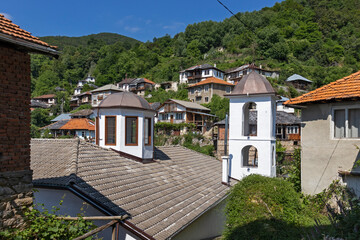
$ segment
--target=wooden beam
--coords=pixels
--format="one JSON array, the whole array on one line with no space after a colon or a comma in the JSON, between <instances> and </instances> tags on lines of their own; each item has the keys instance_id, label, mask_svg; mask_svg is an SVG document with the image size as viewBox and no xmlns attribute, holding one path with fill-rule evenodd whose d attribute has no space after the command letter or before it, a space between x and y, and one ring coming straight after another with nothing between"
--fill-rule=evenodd
<instances>
[{"instance_id":1,"label":"wooden beam","mask_svg":"<svg viewBox=\"0 0 360 240\"><path fill-rule=\"evenodd\" d=\"M113 220L108 223L97 228L81 236L74 239L75 240L81 240L93 235L113 225L117 223L119 221L117 220Z\"/></svg>"},{"instance_id":2,"label":"wooden beam","mask_svg":"<svg viewBox=\"0 0 360 240\"><path fill-rule=\"evenodd\" d=\"M128 216L129 215L125 215L123 216L97 216L81 217L57 217L58 219L67 220L79 220L80 218L84 220L123 220L127 218Z\"/></svg>"}]
</instances>

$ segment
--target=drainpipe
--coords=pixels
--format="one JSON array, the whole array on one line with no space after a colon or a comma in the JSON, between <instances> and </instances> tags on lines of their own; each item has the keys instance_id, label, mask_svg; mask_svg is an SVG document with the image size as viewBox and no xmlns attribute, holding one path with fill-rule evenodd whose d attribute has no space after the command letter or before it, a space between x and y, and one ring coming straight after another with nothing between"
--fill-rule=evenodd
<instances>
[{"instance_id":1,"label":"drainpipe","mask_svg":"<svg viewBox=\"0 0 360 240\"><path fill-rule=\"evenodd\" d=\"M224 148L224 155L226 156L222 156L222 183L226 185L229 185L229 157L227 154L228 130L228 114L226 114L225 123L225 131Z\"/></svg>"}]
</instances>

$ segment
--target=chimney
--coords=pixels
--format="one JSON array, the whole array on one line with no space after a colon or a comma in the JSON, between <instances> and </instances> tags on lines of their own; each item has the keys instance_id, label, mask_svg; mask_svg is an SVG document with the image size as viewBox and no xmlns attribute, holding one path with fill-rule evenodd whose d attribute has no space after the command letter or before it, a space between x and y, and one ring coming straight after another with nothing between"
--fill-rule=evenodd
<instances>
[{"instance_id":1,"label":"chimney","mask_svg":"<svg viewBox=\"0 0 360 240\"><path fill-rule=\"evenodd\" d=\"M216 62L214 65L215 69L216 67Z\"/></svg>"},{"instance_id":2,"label":"chimney","mask_svg":"<svg viewBox=\"0 0 360 240\"><path fill-rule=\"evenodd\" d=\"M229 156L223 156L221 157L222 159L222 184L229 185Z\"/></svg>"}]
</instances>

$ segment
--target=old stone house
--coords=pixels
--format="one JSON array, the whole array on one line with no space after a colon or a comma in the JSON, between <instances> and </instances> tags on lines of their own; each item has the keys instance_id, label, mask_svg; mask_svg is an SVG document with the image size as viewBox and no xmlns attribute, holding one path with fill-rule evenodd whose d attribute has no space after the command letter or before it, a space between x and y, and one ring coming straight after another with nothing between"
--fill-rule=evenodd
<instances>
[{"instance_id":1,"label":"old stone house","mask_svg":"<svg viewBox=\"0 0 360 240\"><path fill-rule=\"evenodd\" d=\"M108 96L113 93L123 92L124 90L112 84L109 84L98 88L91 91L90 90L91 96L91 103L92 107L97 107L103 99L104 99Z\"/></svg>"},{"instance_id":2,"label":"old stone house","mask_svg":"<svg viewBox=\"0 0 360 240\"><path fill-rule=\"evenodd\" d=\"M265 77L278 78L279 78L279 72L265 69L262 68L262 66L258 67L253 64L247 64L239 67L231 68L226 70L225 73L225 80L231 83L236 84L246 75L254 71L259 74Z\"/></svg>"},{"instance_id":3,"label":"old stone house","mask_svg":"<svg viewBox=\"0 0 360 240\"><path fill-rule=\"evenodd\" d=\"M199 104L208 103L210 102L212 98L215 94L221 97L222 97L226 94L230 94L232 90L235 85L231 83L225 81L214 77L210 77L202 81L192 85L188 87L188 99L191 101Z\"/></svg>"},{"instance_id":4,"label":"old stone house","mask_svg":"<svg viewBox=\"0 0 360 240\"><path fill-rule=\"evenodd\" d=\"M224 71L220 70L221 69L216 68L216 65L213 66L209 64L203 64L201 65L197 65L186 69L182 71L180 71L180 77L179 75L180 80L180 84L187 84L191 85L197 83L206 79L206 78L213 77L223 80L224 78Z\"/></svg>"},{"instance_id":5,"label":"old stone house","mask_svg":"<svg viewBox=\"0 0 360 240\"><path fill-rule=\"evenodd\" d=\"M317 194L330 185L332 181L339 178L339 172L345 176L349 176L348 180L353 181L350 185L359 186L359 178L355 176L360 172L357 163L359 159L360 133L360 71L312 91L290 100L284 103L285 105L300 108L302 112L301 117L301 144L302 148L301 155L301 172L302 192L309 194Z\"/></svg>"},{"instance_id":6,"label":"old stone house","mask_svg":"<svg viewBox=\"0 0 360 240\"><path fill-rule=\"evenodd\" d=\"M32 203L32 172L30 169L30 114L31 80L30 57L29 53L39 53L57 57L58 53L55 48L33 36L28 32L22 29L11 21L0 14L0 101L0 198L0 230L7 228L23 226L22 207L30 206Z\"/></svg>"}]
</instances>

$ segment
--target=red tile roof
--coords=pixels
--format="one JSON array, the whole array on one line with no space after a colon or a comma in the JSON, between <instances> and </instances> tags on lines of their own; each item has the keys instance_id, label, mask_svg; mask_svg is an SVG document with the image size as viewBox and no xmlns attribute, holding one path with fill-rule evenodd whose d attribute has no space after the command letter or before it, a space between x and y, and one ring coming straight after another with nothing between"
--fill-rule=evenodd
<instances>
[{"instance_id":1,"label":"red tile roof","mask_svg":"<svg viewBox=\"0 0 360 240\"><path fill-rule=\"evenodd\" d=\"M329 101L337 99L360 98L360 71L355 73L331 83L312 91L295 98L289 100L284 103L284 105L293 105L323 101Z\"/></svg>"},{"instance_id":2,"label":"red tile roof","mask_svg":"<svg viewBox=\"0 0 360 240\"><path fill-rule=\"evenodd\" d=\"M51 98L55 98L56 95L54 94L45 94L47 95L43 95L36 97L32 98L34 99L44 99Z\"/></svg>"},{"instance_id":3,"label":"red tile roof","mask_svg":"<svg viewBox=\"0 0 360 240\"><path fill-rule=\"evenodd\" d=\"M154 86L155 82L152 81L145 78L144 77L144 81L147 83L153 84Z\"/></svg>"},{"instance_id":4,"label":"red tile roof","mask_svg":"<svg viewBox=\"0 0 360 240\"><path fill-rule=\"evenodd\" d=\"M189 88L202 85L209 84L211 83L224 85L235 86L234 84L230 83L220 79L214 77L210 77L206 79L195 84L188 87Z\"/></svg>"},{"instance_id":5,"label":"red tile roof","mask_svg":"<svg viewBox=\"0 0 360 240\"><path fill-rule=\"evenodd\" d=\"M45 42L40 40L40 39L31 35L31 33L22 29L17 25L13 23L12 22L12 21L4 17L4 15L0 14L0 33L5 34L9 36L27 41L33 43L48 47L55 49L58 47L54 46L51 46Z\"/></svg>"},{"instance_id":6,"label":"red tile roof","mask_svg":"<svg viewBox=\"0 0 360 240\"><path fill-rule=\"evenodd\" d=\"M65 130L86 130L95 131L95 126L94 122L86 118L73 118L75 119L70 119L67 123L60 128L60 129Z\"/></svg>"}]
</instances>

